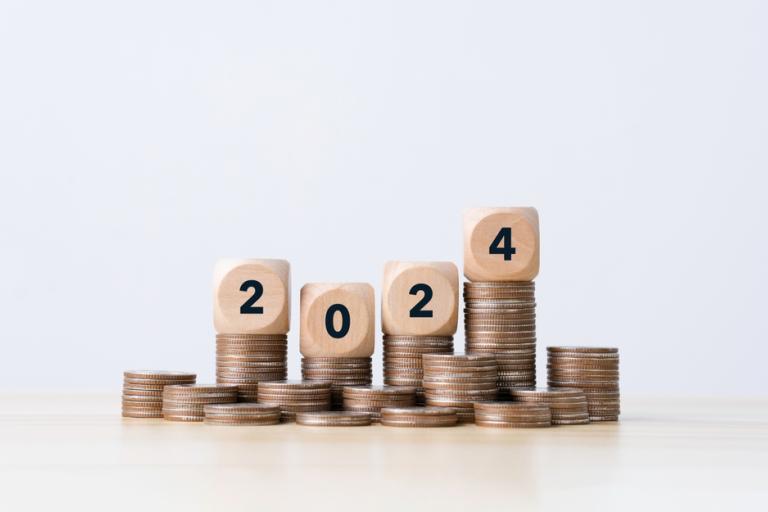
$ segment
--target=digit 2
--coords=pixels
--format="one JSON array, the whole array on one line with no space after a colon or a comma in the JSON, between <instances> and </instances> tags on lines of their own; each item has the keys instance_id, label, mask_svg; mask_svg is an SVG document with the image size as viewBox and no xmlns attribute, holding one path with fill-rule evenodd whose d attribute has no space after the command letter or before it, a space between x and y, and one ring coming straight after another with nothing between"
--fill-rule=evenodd
<instances>
[{"instance_id":1,"label":"digit 2","mask_svg":"<svg viewBox=\"0 0 768 512\"><path fill-rule=\"evenodd\" d=\"M263 294L263 286L258 280L246 280L240 287L240 291L246 292L250 289L254 290L254 294L241 305L240 310L240 314L263 314L263 307L254 305L261 297Z\"/></svg>"},{"instance_id":2,"label":"digit 2","mask_svg":"<svg viewBox=\"0 0 768 512\"><path fill-rule=\"evenodd\" d=\"M433 311L423 309L431 300L433 296L433 291L431 287L424 283L417 283L410 288L409 295L416 295L421 291L423 294L422 298L411 308L409 313L411 318L433 318Z\"/></svg>"}]
</instances>

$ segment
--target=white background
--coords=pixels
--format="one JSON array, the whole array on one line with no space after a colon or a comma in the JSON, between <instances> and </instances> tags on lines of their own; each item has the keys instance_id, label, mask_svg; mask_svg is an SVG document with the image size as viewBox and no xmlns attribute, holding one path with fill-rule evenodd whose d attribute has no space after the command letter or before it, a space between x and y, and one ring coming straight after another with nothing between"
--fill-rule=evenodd
<instances>
[{"instance_id":1,"label":"white background","mask_svg":"<svg viewBox=\"0 0 768 512\"><path fill-rule=\"evenodd\" d=\"M595 344L621 347L623 390L635 393L768 394L766 316L768 113L768 3L761 1L335 2L1 1L0 8L0 310L2 314L0 389L120 389L122 369L137 367L197 370L202 382L214 379L214 335L211 316L211 272L220 256L279 257L292 262L294 312L290 342L290 376L299 377L298 288L306 281L370 281L380 291L381 268L388 259L454 260L461 268L461 211L466 206L533 205L540 209L543 269L538 279L540 382L544 381L544 347L549 344ZM376 374L380 380L380 347L377 339Z\"/></svg>"}]
</instances>

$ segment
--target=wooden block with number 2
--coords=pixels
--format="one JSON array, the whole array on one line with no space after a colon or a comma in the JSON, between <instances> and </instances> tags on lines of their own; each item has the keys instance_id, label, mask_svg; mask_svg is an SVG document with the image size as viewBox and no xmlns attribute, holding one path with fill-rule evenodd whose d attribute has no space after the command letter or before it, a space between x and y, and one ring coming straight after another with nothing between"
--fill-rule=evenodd
<instances>
[{"instance_id":1,"label":"wooden block with number 2","mask_svg":"<svg viewBox=\"0 0 768 512\"><path fill-rule=\"evenodd\" d=\"M386 334L394 335L433 336L450 336L456 333L458 314L458 269L452 262L414 262L392 261L385 264L383 281L381 310L382 314L382 331Z\"/></svg>"},{"instance_id":2,"label":"wooden block with number 2","mask_svg":"<svg viewBox=\"0 0 768 512\"><path fill-rule=\"evenodd\" d=\"M217 262L214 271L214 325L217 332L223 334L285 334L289 331L290 313L290 265L286 260L266 259L222 259Z\"/></svg>"},{"instance_id":3,"label":"wooden block with number 2","mask_svg":"<svg viewBox=\"0 0 768 512\"><path fill-rule=\"evenodd\" d=\"M530 281L536 277L539 270L539 220L537 211L529 206L517 208L476 208L464 210L464 276L471 281Z\"/></svg>"},{"instance_id":4,"label":"wooden block with number 2","mask_svg":"<svg viewBox=\"0 0 768 512\"><path fill-rule=\"evenodd\" d=\"M373 287L366 283L308 283L302 287L300 299L300 349L303 356L308 357L370 357L374 350L375 308Z\"/></svg>"}]
</instances>

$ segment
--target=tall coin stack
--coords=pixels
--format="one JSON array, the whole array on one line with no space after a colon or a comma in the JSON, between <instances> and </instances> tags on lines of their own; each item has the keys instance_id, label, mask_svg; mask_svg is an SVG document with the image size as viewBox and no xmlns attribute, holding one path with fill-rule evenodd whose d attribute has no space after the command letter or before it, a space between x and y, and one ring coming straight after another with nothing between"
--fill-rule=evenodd
<instances>
[{"instance_id":1,"label":"tall coin stack","mask_svg":"<svg viewBox=\"0 0 768 512\"><path fill-rule=\"evenodd\" d=\"M425 404L423 380L424 376L422 358L423 354L453 354L454 346L453 339L458 323L458 269L452 262L423 262L389 261L384 267L381 308L382 316L384 384L394 386L408 386L416 388L417 405Z\"/></svg>"},{"instance_id":2,"label":"tall coin stack","mask_svg":"<svg viewBox=\"0 0 768 512\"><path fill-rule=\"evenodd\" d=\"M130 370L124 372L124 378L122 398L122 413L123 417L142 418L163 418L163 390L165 386L183 384L195 384L197 374L184 372L141 370Z\"/></svg>"},{"instance_id":3,"label":"tall coin stack","mask_svg":"<svg viewBox=\"0 0 768 512\"><path fill-rule=\"evenodd\" d=\"M413 336L389 335L385 334L383 340L383 352L384 384L392 386L410 386L416 388L416 404L425 405L423 381L424 376L422 356L426 354L454 354L453 336Z\"/></svg>"},{"instance_id":4,"label":"tall coin stack","mask_svg":"<svg viewBox=\"0 0 768 512\"><path fill-rule=\"evenodd\" d=\"M535 387L536 379L535 361L536 357L536 337L535 286L533 282L464 282L466 354L491 354L495 356L499 371L499 388L504 392L512 388Z\"/></svg>"},{"instance_id":5,"label":"tall coin stack","mask_svg":"<svg viewBox=\"0 0 768 512\"><path fill-rule=\"evenodd\" d=\"M497 364L493 355L447 355L429 354L423 356L425 397L427 406L449 407L457 409L459 422L474 422L474 403L480 401L492 401L497 399L498 393L497 383L498 377Z\"/></svg>"},{"instance_id":6,"label":"tall coin stack","mask_svg":"<svg viewBox=\"0 0 768 512\"><path fill-rule=\"evenodd\" d=\"M257 402L258 382L286 380L287 374L287 335L229 334L217 334L216 339L216 384L228 384L237 385L239 390L239 401L246 402Z\"/></svg>"},{"instance_id":7,"label":"tall coin stack","mask_svg":"<svg viewBox=\"0 0 768 512\"><path fill-rule=\"evenodd\" d=\"M539 222L537 210L529 207L501 207L497 208L474 208L465 210L463 218L464 236L464 274L468 281L464 286L466 353L494 354L499 365L499 386L504 396L509 389L535 386L536 326L535 280L539 270Z\"/></svg>"},{"instance_id":8,"label":"tall coin stack","mask_svg":"<svg viewBox=\"0 0 768 512\"><path fill-rule=\"evenodd\" d=\"M564 387L581 389L586 396L590 421L617 421L620 412L619 371L619 356L617 348L607 347L547 347L548 357L548 385L557 388Z\"/></svg>"},{"instance_id":9,"label":"tall coin stack","mask_svg":"<svg viewBox=\"0 0 768 512\"><path fill-rule=\"evenodd\" d=\"M343 390L345 386L366 386L372 384L372 357L303 357L302 362L302 377L306 382L317 381L331 381L331 407L335 410L343 410Z\"/></svg>"},{"instance_id":10,"label":"tall coin stack","mask_svg":"<svg viewBox=\"0 0 768 512\"><path fill-rule=\"evenodd\" d=\"M237 385L239 390L239 400L243 402L256 402L259 382L284 380L287 376L287 335L290 319L290 266L286 260L260 259L223 259L217 262L214 271L214 325L217 333L216 340L216 383Z\"/></svg>"}]
</instances>

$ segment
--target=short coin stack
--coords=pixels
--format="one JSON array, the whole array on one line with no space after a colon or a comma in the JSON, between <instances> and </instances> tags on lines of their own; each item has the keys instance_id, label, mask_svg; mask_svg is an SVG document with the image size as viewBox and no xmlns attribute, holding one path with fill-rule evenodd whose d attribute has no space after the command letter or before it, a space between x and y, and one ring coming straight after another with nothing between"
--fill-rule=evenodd
<instances>
[{"instance_id":1,"label":"short coin stack","mask_svg":"<svg viewBox=\"0 0 768 512\"><path fill-rule=\"evenodd\" d=\"M493 355L455 355L427 354L423 357L424 371L424 383L426 403L429 406L450 407L456 409L460 422L472 422L474 418L473 402L495 400L498 394L497 381L497 364Z\"/></svg>"},{"instance_id":2,"label":"short coin stack","mask_svg":"<svg viewBox=\"0 0 768 512\"><path fill-rule=\"evenodd\" d=\"M536 317L535 286L533 281L511 282L464 282L466 354L493 354L497 359L499 375L499 388L504 392L511 388L530 387L535 386L536 332Z\"/></svg>"},{"instance_id":3,"label":"short coin stack","mask_svg":"<svg viewBox=\"0 0 768 512\"><path fill-rule=\"evenodd\" d=\"M583 390L587 398L590 421L617 421L620 412L619 371L619 356L617 348L594 347L547 347L548 355L548 385L552 387L565 387L578 388Z\"/></svg>"},{"instance_id":4,"label":"short coin stack","mask_svg":"<svg viewBox=\"0 0 768 512\"><path fill-rule=\"evenodd\" d=\"M550 409L547 405L509 402L480 402L474 404L475 410L475 421L476 425L484 427L509 428L519 428L548 427L552 425L552 419Z\"/></svg>"},{"instance_id":5,"label":"short coin stack","mask_svg":"<svg viewBox=\"0 0 768 512\"><path fill-rule=\"evenodd\" d=\"M279 406L281 410L281 420L285 422L294 421L297 413L304 412L327 411L331 406L331 383L327 381L281 381L277 382L261 382L258 391L258 401L262 403Z\"/></svg>"},{"instance_id":6,"label":"short coin stack","mask_svg":"<svg viewBox=\"0 0 768 512\"><path fill-rule=\"evenodd\" d=\"M338 426L366 426L371 424L371 415L364 412L340 411L323 411L319 412L304 412L296 414L296 423L300 425L333 427Z\"/></svg>"},{"instance_id":7,"label":"short coin stack","mask_svg":"<svg viewBox=\"0 0 768 512\"><path fill-rule=\"evenodd\" d=\"M122 413L123 417L142 418L163 418L163 390L166 385L183 384L193 384L197 381L195 373L165 371L140 370L124 371L124 380L122 398Z\"/></svg>"},{"instance_id":8,"label":"short coin stack","mask_svg":"<svg viewBox=\"0 0 768 512\"><path fill-rule=\"evenodd\" d=\"M254 426L261 425L273 425L280 422L281 415L281 411L279 407L255 403L233 403L231 404L210 404L204 406L204 423L214 425Z\"/></svg>"},{"instance_id":9,"label":"short coin stack","mask_svg":"<svg viewBox=\"0 0 768 512\"><path fill-rule=\"evenodd\" d=\"M239 386L239 400L245 402L255 402L257 398L258 383L264 381L275 381L284 380L287 375L287 335L282 334L270 335L248 334L216 334L216 379L218 384L230 384Z\"/></svg>"},{"instance_id":10,"label":"short coin stack","mask_svg":"<svg viewBox=\"0 0 768 512\"><path fill-rule=\"evenodd\" d=\"M302 378L306 381L331 381L331 408L337 410L342 409L343 401L343 387L348 386L362 386L372 384L372 357L303 357L302 362Z\"/></svg>"},{"instance_id":11,"label":"short coin stack","mask_svg":"<svg viewBox=\"0 0 768 512\"><path fill-rule=\"evenodd\" d=\"M365 387L351 386L344 387L343 392L343 405L345 410L350 411L365 412L369 413L373 421L380 421L380 410L385 407L405 407L414 406L416 402L416 388L403 386L388 386L369 386Z\"/></svg>"},{"instance_id":12,"label":"short coin stack","mask_svg":"<svg viewBox=\"0 0 768 512\"><path fill-rule=\"evenodd\" d=\"M443 407L404 407L402 408L383 408L381 411L381 424L385 426L402 427L444 427L455 426L459 420L456 409Z\"/></svg>"},{"instance_id":13,"label":"short coin stack","mask_svg":"<svg viewBox=\"0 0 768 512\"><path fill-rule=\"evenodd\" d=\"M163 406L162 410L164 419L172 421L204 421L204 407L209 404L228 403L237 402L238 387L231 385L206 385L195 384L191 385L166 385L163 391Z\"/></svg>"},{"instance_id":14,"label":"short coin stack","mask_svg":"<svg viewBox=\"0 0 768 512\"><path fill-rule=\"evenodd\" d=\"M573 425L590 423L586 395L581 389L571 388L539 388L537 389L514 389L510 390L511 399L516 402L550 406L553 425Z\"/></svg>"},{"instance_id":15,"label":"short coin stack","mask_svg":"<svg viewBox=\"0 0 768 512\"><path fill-rule=\"evenodd\" d=\"M389 335L385 334L383 340L384 384L395 386L416 386L416 403L422 406L425 402L423 384L423 371L422 354L453 354L454 346L452 336L429 336Z\"/></svg>"}]
</instances>

